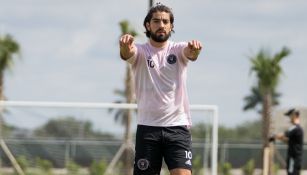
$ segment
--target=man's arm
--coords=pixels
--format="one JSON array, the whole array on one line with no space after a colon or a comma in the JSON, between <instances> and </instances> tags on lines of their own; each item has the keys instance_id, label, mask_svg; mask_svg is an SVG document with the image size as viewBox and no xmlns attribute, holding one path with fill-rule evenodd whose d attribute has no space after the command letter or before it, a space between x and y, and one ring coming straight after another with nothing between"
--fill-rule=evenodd
<instances>
[{"instance_id":1,"label":"man's arm","mask_svg":"<svg viewBox=\"0 0 307 175\"><path fill-rule=\"evenodd\" d=\"M122 36L121 37L119 41L120 51L120 55L123 60L126 60L130 58L135 55L136 51L136 47L134 43L134 38L133 36L129 34L126 34Z\"/></svg>"},{"instance_id":2,"label":"man's arm","mask_svg":"<svg viewBox=\"0 0 307 175\"><path fill-rule=\"evenodd\" d=\"M289 139L284 133L278 133L280 134L276 134L275 137L275 138L284 142L287 143Z\"/></svg>"},{"instance_id":3,"label":"man's arm","mask_svg":"<svg viewBox=\"0 0 307 175\"><path fill-rule=\"evenodd\" d=\"M189 60L194 61L195 61L200 53L200 52L202 48L202 46L200 42L196 40L193 40L189 42L188 43L187 47L184 48L184 54Z\"/></svg>"}]
</instances>

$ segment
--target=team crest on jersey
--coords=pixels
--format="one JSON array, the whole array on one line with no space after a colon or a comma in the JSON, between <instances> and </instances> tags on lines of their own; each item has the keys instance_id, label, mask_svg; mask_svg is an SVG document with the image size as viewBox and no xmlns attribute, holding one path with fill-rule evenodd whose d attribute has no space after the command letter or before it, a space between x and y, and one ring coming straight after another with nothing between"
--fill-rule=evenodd
<instances>
[{"instance_id":1,"label":"team crest on jersey","mask_svg":"<svg viewBox=\"0 0 307 175\"><path fill-rule=\"evenodd\" d=\"M170 64L175 64L177 60L177 59L176 55L172 54L170 54L167 58L167 62Z\"/></svg>"},{"instance_id":2,"label":"team crest on jersey","mask_svg":"<svg viewBox=\"0 0 307 175\"><path fill-rule=\"evenodd\" d=\"M148 169L149 165L149 161L146 159L139 159L137 163L137 165L140 170L144 170Z\"/></svg>"}]
</instances>

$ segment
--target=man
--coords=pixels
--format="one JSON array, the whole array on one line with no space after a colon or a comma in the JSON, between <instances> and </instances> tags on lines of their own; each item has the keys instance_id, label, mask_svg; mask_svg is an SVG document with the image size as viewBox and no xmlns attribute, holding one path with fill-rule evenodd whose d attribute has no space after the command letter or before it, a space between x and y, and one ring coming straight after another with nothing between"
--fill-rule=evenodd
<instances>
[{"instance_id":1,"label":"man","mask_svg":"<svg viewBox=\"0 0 307 175\"><path fill-rule=\"evenodd\" d=\"M189 129L191 122L187 92L186 87L186 80L187 66L189 61L195 61L200 53L202 46L200 42L196 40L185 42L176 43L168 40L174 28L174 17L170 8L162 4L158 4L150 9L143 23L146 30L146 35L150 40L144 44L134 44L134 38L128 34L122 36L119 41L121 58L131 64L134 73L135 83L135 90L138 107L138 113L136 139L134 170L134 175L159 175L162 164L162 159L164 159L167 165L171 175L191 175L192 165L191 140L191 135Z\"/></svg>"},{"instance_id":2,"label":"man","mask_svg":"<svg viewBox=\"0 0 307 175\"><path fill-rule=\"evenodd\" d=\"M290 117L290 121L293 125L284 133L280 133L274 136L269 140L274 141L272 140L277 139L285 142L288 143L287 160L287 171L288 175L299 175L300 173L302 159L303 147L303 131L300 125L300 112L297 110L293 108L294 109L291 109L284 114L289 117Z\"/></svg>"}]
</instances>

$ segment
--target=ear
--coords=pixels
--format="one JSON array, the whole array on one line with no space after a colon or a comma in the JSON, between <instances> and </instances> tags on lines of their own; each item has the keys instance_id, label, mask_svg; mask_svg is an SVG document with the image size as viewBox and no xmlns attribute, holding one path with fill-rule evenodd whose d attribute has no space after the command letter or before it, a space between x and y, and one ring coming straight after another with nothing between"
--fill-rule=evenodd
<instances>
[{"instance_id":1,"label":"ear","mask_svg":"<svg viewBox=\"0 0 307 175\"><path fill-rule=\"evenodd\" d=\"M173 31L173 27L174 27L172 23L171 25L171 31Z\"/></svg>"},{"instance_id":2,"label":"ear","mask_svg":"<svg viewBox=\"0 0 307 175\"><path fill-rule=\"evenodd\" d=\"M150 26L149 22L146 22L146 28L149 32L150 30Z\"/></svg>"}]
</instances>

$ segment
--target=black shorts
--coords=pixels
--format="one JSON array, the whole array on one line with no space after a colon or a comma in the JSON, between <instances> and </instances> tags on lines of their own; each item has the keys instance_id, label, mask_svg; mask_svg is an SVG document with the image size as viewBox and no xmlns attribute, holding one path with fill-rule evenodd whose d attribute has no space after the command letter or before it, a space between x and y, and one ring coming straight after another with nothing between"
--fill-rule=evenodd
<instances>
[{"instance_id":1,"label":"black shorts","mask_svg":"<svg viewBox=\"0 0 307 175\"><path fill-rule=\"evenodd\" d=\"M189 129L185 126L160 127L146 126L142 125L138 125L137 130L136 137L136 141L135 152L136 150L134 165L134 175L159 175L161 170L163 158L167 165L169 170L180 168L192 170L192 163L191 140L191 135Z\"/></svg>"},{"instance_id":2,"label":"black shorts","mask_svg":"<svg viewBox=\"0 0 307 175\"><path fill-rule=\"evenodd\" d=\"M297 158L289 157L287 159L287 174L290 175L300 175L301 165L301 158Z\"/></svg>"}]
</instances>

